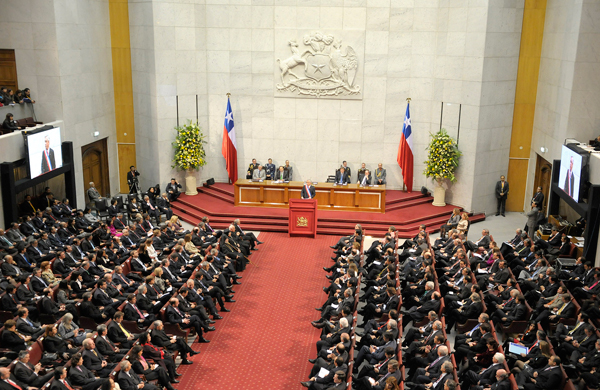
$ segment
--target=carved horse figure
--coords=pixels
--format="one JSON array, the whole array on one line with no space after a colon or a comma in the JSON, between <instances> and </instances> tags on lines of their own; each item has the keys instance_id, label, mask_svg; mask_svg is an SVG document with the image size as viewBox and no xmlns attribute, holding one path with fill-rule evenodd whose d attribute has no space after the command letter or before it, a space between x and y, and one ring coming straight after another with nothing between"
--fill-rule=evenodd
<instances>
[{"instance_id":1,"label":"carved horse figure","mask_svg":"<svg viewBox=\"0 0 600 390\"><path fill-rule=\"evenodd\" d=\"M297 41L292 40L287 43L291 46L290 47L293 54L288 58L283 60L277 59L280 67L282 83L285 85L284 76L288 73L298 79L300 78L290 70L300 64L306 64L306 60L302 57L307 53L301 54L299 53Z\"/></svg>"}]
</instances>

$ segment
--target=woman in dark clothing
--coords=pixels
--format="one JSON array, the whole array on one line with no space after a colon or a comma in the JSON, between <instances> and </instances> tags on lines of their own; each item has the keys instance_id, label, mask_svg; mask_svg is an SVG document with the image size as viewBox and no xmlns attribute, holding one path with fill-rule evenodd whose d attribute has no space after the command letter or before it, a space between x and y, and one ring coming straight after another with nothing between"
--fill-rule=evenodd
<instances>
[{"instance_id":1,"label":"woman in dark clothing","mask_svg":"<svg viewBox=\"0 0 600 390\"><path fill-rule=\"evenodd\" d=\"M13 115L12 113L8 113L2 125L2 130L4 134L7 134L12 132L16 130L21 130L21 126L19 128L13 119Z\"/></svg>"}]
</instances>

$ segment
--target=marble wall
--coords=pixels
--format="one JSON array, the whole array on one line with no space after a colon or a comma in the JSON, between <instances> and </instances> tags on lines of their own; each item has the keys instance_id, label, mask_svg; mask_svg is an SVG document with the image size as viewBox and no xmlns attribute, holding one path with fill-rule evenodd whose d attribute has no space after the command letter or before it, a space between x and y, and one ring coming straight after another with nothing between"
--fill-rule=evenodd
<instances>
[{"instance_id":1,"label":"marble wall","mask_svg":"<svg viewBox=\"0 0 600 390\"><path fill-rule=\"evenodd\" d=\"M63 140L73 141L74 146L76 182L79 208L84 206L86 183L84 187L81 159L81 146L108 137L109 153L110 185L112 189L118 189L118 180L113 93L110 30L108 0L2 0L0 4L0 32L4 48L15 48L19 88L29 87L36 102L35 108L38 119L45 122L60 120L64 121ZM92 136L95 131L101 134L97 137Z\"/></svg>"},{"instance_id":2,"label":"marble wall","mask_svg":"<svg viewBox=\"0 0 600 390\"><path fill-rule=\"evenodd\" d=\"M402 175L396 160L407 96L412 98L411 108L415 154L415 189L433 184L422 176L429 134L440 128L440 109L442 102L451 103L445 109L443 124L454 136L458 135L458 110L461 103L460 149L464 152L457 182L449 188L448 200L475 211L490 211L494 207L493 180L506 170L524 0L337 0L333 1L215 0L129 0L134 81L138 164L147 172L145 180L165 183L175 173L171 167L172 149L167 144L173 140L177 114L175 96L179 97L179 121L198 117L207 137L208 164L198 175L200 181L213 176L219 182L227 179L221 148L226 93L230 92L237 133L239 176L243 176L250 159L255 158L264 163L271 156L277 165L289 159L294 167L295 179L324 180L345 159L355 172L363 161L373 169L380 161L387 169L389 187L402 188ZM362 100L333 100L278 97L274 87L278 53L288 50L287 41L302 36L307 30L339 35L347 45L361 45L363 78Z\"/></svg>"},{"instance_id":3,"label":"marble wall","mask_svg":"<svg viewBox=\"0 0 600 390\"><path fill-rule=\"evenodd\" d=\"M600 134L600 23L600 3L592 0L576 0L568 4L555 0L549 0L547 8L534 123L534 127L527 193L532 193L535 173L535 153L539 154L550 162L560 158L562 145L568 137L585 143ZM541 147L549 149L545 154L540 151Z\"/></svg>"}]
</instances>

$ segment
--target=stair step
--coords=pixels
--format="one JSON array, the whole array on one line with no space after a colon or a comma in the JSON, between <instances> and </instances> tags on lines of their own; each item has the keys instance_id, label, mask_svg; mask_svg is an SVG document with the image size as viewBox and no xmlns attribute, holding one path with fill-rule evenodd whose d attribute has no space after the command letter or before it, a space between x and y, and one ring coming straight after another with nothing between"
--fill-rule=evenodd
<instances>
[{"instance_id":1,"label":"stair step","mask_svg":"<svg viewBox=\"0 0 600 390\"><path fill-rule=\"evenodd\" d=\"M233 198L234 196L233 190L229 190L218 185L214 185L208 186L205 182L202 187L198 187L199 191L202 188L208 188L214 191L222 193L222 194L230 197Z\"/></svg>"},{"instance_id":2,"label":"stair step","mask_svg":"<svg viewBox=\"0 0 600 390\"><path fill-rule=\"evenodd\" d=\"M198 187L197 190L201 193L203 193L209 196L222 200L231 204L234 204L234 200L233 196L230 196L221 192L214 190L213 187Z\"/></svg>"},{"instance_id":3,"label":"stair step","mask_svg":"<svg viewBox=\"0 0 600 390\"><path fill-rule=\"evenodd\" d=\"M411 201L416 199L432 197L428 194L424 195L419 192L414 192L414 193L400 197L391 197L387 196L386 199L386 209L388 205L390 205Z\"/></svg>"},{"instance_id":4,"label":"stair step","mask_svg":"<svg viewBox=\"0 0 600 390\"><path fill-rule=\"evenodd\" d=\"M433 202L433 198L429 197L421 197L423 198L419 198L412 200L399 203L396 203L389 205L386 202L386 212L392 211L395 210L399 210L408 207L427 203L431 203Z\"/></svg>"}]
</instances>

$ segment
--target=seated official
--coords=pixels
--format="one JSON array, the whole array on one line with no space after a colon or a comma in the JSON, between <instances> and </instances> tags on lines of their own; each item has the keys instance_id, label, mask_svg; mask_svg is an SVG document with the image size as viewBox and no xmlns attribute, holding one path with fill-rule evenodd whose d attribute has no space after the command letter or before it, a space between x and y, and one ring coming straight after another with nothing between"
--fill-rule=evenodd
<instances>
[{"instance_id":1,"label":"seated official","mask_svg":"<svg viewBox=\"0 0 600 390\"><path fill-rule=\"evenodd\" d=\"M38 362L35 366L29 363L30 355L28 351L21 351L13 369L14 374L17 379L18 380L28 385L28 386L41 388L54 375L54 371L52 370L47 371L44 375L40 375L41 363Z\"/></svg>"},{"instance_id":2,"label":"seated official","mask_svg":"<svg viewBox=\"0 0 600 390\"><path fill-rule=\"evenodd\" d=\"M172 178L165 188L165 191L168 195L168 200L171 201L176 201L177 199L180 195L180 190L183 186L174 178Z\"/></svg>"},{"instance_id":3,"label":"seated official","mask_svg":"<svg viewBox=\"0 0 600 390\"><path fill-rule=\"evenodd\" d=\"M371 175L369 170L365 170L365 171L361 178L360 172L359 175L359 179L357 183L358 184L361 186L367 186L371 185L372 180Z\"/></svg>"},{"instance_id":4,"label":"seated official","mask_svg":"<svg viewBox=\"0 0 600 390\"><path fill-rule=\"evenodd\" d=\"M282 166L280 166L278 170L273 174L272 180L281 181L288 181L288 174L284 167Z\"/></svg>"},{"instance_id":5,"label":"seated official","mask_svg":"<svg viewBox=\"0 0 600 390\"><path fill-rule=\"evenodd\" d=\"M367 172L366 164L362 162L361 167L357 172L358 179L358 183L360 183L361 182L363 177L364 177L366 170Z\"/></svg>"},{"instance_id":6,"label":"seated official","mask_svg":"<svg viewBox=\"0 0 600 390\"><path fill-rule=\"evenodd\" d=\"M386 169L383 169L381 163L379 163L377 169L376 169L374 174L375 178L374 184L381 185L385 185L386 183Z\"/></svg>"},{"instance_id":7,"label":"seated official","mask_svg":"<svg viewBox=\"0 0 600 390\"><path fill-rule=\"evenodd\" d=\"M262 165L260 165L253 171L252 178L254 180L265 180L266 178L266 172L263 168Z\"/></svg>"},{"instance_id":8,"label":"seated official","mask_svg":"<svg viewBox=\"0 0 600 390\"><path fill-rule=\"evenodd\" d=\"M125 360L120 363L120 370L117 376L117 381L119 385L122 390L156 390L159 388L154 385L147 382L141 380L137 374L131 370L132 367L130 361Z\"/></svg>"},{"instance_id":9,"label":"seated official","mask_svg":"<svg viewBox=\"0 0 600 390\"><path fill-rule=\"evenodd\" d=\"M301 194L301 198L304 199L311 199L315 197L316 193L315 187L312 185L312 181L309 179L307 179L305 184L302 189Z\"/></svg>"},{"instance_id":10,"label":"seated official","mask_svg":"<svg viewBox=\"0 0 600 390\"><path fill-rule=\"evenodd\" d=\"M349 175L346 171L344 167L340 167L336 174L335 184L341 185L348 184L350 180L350 176Z\"/></svg>"}]
</instances>

